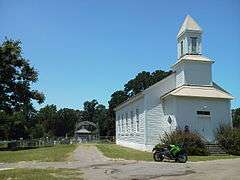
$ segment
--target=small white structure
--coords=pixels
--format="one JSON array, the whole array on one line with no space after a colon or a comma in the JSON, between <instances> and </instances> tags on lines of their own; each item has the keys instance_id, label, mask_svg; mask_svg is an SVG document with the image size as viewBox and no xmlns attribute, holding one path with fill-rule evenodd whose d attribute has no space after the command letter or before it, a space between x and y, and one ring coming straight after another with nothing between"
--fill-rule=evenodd
<instances>
[{"instance_id":1,"label":"small white structure","mask_svg":"<svg viewBox=\"0 0 240 180\"><path fill-rule=\"evenodd\" d=\"M229 93L212 81L212 65L214 61L202 55L201 40L202 30L198 24L189 16L187 16L177 36L178 61L172 66L173 74L158 82L142 92L126 101L115 108L116 114L116 143L120 145L137 149L150 151L159 141L160 136L177 128L182 129L188 127L190 131L194 131L200 134L204 140L211 142L214 141L214 133L220 124L232 124L231 113L231 99L234 99Z\"/></svg>"}]
</instances>

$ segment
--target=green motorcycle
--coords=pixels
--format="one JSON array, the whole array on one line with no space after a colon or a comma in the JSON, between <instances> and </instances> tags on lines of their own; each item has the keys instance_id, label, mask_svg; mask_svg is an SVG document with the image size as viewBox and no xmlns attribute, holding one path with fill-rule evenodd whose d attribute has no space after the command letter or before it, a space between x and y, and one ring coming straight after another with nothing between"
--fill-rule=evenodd
<instances>
[{"instance_id":1,"label":"green motorcycle","mask_svg":"<svg viewBox=\"0 0 240 180\"><path fill-rule=\"evenodd\" d=\"M170 146L163 147L155 146L156 147L152 149L153 155L154 160L158 162L163 161L164 157L165 158L172 160L175 160L175 162L185 163L188 159L187 153L183 146L179 145L168 145Z\"/></svg>"}]
</instances>

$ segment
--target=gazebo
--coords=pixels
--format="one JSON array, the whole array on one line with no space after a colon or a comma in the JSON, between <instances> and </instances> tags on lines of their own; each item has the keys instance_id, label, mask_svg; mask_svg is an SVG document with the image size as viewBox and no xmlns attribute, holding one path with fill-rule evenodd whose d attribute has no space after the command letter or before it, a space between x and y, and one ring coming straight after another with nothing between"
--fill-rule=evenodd
<instances>
[{"instance_id":1,"label":"gazebo","mask_svg":"<svg viewBox=\"0 0 240 180\"><path fill-rule=\"evenodd\" d=\"M75 132L76 137L79 141L84 142L90 141L91 139L91 131L89 131L83 127L80 127L82 128L76 131Z\"/></svg>"},{"instance_id":2,"label":"gazebo","mask_svg":"<svg viewBox=\"0 0 240 180\"><path fill-rule=\"evenodd\" d=\"M84 122L79 122L81 123L76 124L76 128L75 135L76 139L80 142L88 142L93 140L97 140L98 138L98 134L99 132L96 124L88 121L82 121ZM89 127L93 127L90 129L94 129L93 131L87 130L86 128L87 126L89 130Z\"/></svg>"}]
</instances>

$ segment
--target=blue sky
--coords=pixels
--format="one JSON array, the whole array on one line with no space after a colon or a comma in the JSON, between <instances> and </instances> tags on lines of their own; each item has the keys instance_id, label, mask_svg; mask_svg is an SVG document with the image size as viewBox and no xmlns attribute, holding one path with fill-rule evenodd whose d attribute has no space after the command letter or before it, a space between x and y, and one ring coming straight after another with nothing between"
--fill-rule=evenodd
<instances>
[{"instance_id":1,"label":"blue sky","mask_svg":"<svg viewBox=\"0 0 240 180\"><path fill-rule=\"evenodd\" d=\"M158 69L169 70L171 65L176 61L176 35L186 15L190 14L204 30L203 39L203 54L215 60L213 67L213 79L236 97L232 102L232 107L240 107L240 60L239 56L240 48L240 1L236 0L187 1L129 0L114 1L110 0L67 0L43 0L39 1L27 0L0 0L0 15L1 19L0 30L0 40L3 41L5 36L22 41L24 55L39 72L39 81L33 87L45 93L47 99L43 105L34 105L39 108L47 104L55 104L60 108L66 107L70 108L81 109L84 101L95 99L106 106L112 92L122 89L124 84L142 70L153 71Z\"/></svg>"}]
</instances>

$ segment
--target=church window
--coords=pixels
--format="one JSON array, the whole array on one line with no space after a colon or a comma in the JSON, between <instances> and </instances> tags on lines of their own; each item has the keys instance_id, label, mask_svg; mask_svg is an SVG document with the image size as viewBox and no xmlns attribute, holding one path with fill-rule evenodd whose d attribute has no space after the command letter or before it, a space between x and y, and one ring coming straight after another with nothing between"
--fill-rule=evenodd
<instances>
[{"instance_id":1,"label":"church window","mask_svg":"<svg viewBox=\"0 0 240 180\"><path fill-rule=\"evenodd\" d=\"M126 131L128 134L129 129L128 118L128 113L126 111L125 115L126 121Z\"/></svg>"},{"instance_id":2,"label":"church window","mask_svg":"<svg viewBox=\"0 0 240 180\"><path fill-rule=\"evenodd\" d=\"M133 118L134 114L132 110L131 112L131 130L133 133Z\"/></svg>"},{"instance_id":3,"label":"church window","mask_svg":"<svg viewBox=\"0 0 240 180\"><path fill-rule=\"evenodd\" d=\"M140 128L138 127L140 126L139 123L139 109L136 109L136 132L139 132Z\"/></svg>"},{"instance_id":4,"label":"church window","mask_svg":"<svg viewBox=\"0 0 240 180\"><path fill-rule=\"evenodd\" d=\"M124 115L122 113L122 132L126 131L124 129Z\"/></svg>"},{"instance_id":5,"label":"church window","mask_svg":"<svg viewBox=\"0 0 240 180\"><path fill-rule=\"evenodd\" d=\"M181 41L181 48L180 46L181 50L181 57L183 54L183 41Z\"/></svg>"},{"instance_id":6,"label":"church window","mask_svg":"<svg viewBox=\"0 0 240 180\"><path fill-rule=\"evenodd\" d=\"M191 37L192 53L196 54L197 52L197 38L195 37Z\"/></svg>"},{"instance_id":7,"label":"church window","mask_svg":"<svg viewBox=\"0 0 240 180\"><path fill-rule=\"evenodd\" d=\"M121 120L119 115L118 114L118 118L117 125L119 134L121 131L121 127L120 120Z\"/></svg>"},{"instance_id":8,"label":"church window","mask_svg":"<svg viewBox=\"0 0 240 180\"><path fill-rule=\"evenodd\" d=\"M197 111L197 115L199 115L210 116L210 111Z\"/></svg>"}]
</instances>

